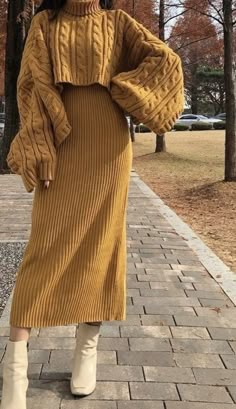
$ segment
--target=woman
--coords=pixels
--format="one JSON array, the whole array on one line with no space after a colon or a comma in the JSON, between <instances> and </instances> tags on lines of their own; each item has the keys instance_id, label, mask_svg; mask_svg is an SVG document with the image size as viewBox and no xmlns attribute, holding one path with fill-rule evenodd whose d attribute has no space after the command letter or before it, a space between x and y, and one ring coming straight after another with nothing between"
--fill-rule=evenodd
<instances>
[{"instance_id":1,"label":"woman","mask_svg":"<svg viewBox=\"0 0 236 409\"><path fill-rule=\"evenodd\" d=\"M139 23L122 10L113 10L111 1L87 0L48 0L43 2L31 25L24 50L18 82L18 101L21 123L21 128L12 142L8 156L8 163L13 172L20 174L28 192L34 191L31 235L19 269L13 296L10 319L11 330L4 363L2 409L26 409L27 373L27 351L30 328L55 326L79 323L71 380L71 393L78 395L89 395L96 387L97 346L100 326L103 320L126 320L126 213L130 173L132 162L132 147L125 113L131 115L135 122L142 122L158 135L170 130L183 108L183 79L180 59L174 52Z\"/></svg>"}]
</instances>

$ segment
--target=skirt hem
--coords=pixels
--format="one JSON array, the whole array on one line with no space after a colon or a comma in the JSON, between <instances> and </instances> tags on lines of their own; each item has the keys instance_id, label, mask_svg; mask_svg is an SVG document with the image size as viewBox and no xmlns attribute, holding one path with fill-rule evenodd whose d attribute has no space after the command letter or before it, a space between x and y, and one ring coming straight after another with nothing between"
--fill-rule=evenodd
<instances>
[{"instance_id":1,"label":"skirt hem","mask_svg":"<svg viewBox=\"0 0 236 409\"><path fill-rule=\"evenodd\" d=\"M80 323L88 322L107 321L124 321L127 319L126 315L122 314L124 315L108 316L102 316L94 317L93 319L89 318L86 319L86 317L82 319L74 320L75 319L71 320L64 321L66 320L56 321L51 321L47 323L38 323L36 322L30 323L26 321L22 322L10 320L9 321L10 326L12 326L22 328L43 328L61 326L73 325L77 325Z\"/></svg>"}]
</instances>

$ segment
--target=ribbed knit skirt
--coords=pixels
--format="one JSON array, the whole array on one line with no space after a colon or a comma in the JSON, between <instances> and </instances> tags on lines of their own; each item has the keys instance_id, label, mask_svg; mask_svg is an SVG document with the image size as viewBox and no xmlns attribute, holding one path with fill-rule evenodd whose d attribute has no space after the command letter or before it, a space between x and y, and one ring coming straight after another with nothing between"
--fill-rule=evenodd
<instances>
[{"instance_id":1,"label":"ribbed knit skirt","mask_svg":"<svg viewBox=\"0 0 236 409\"><path fill-rule=\"evenodd\" d=\"M126 319L126 214L132 157L132 146L127 121L121 108L112 100L108 89L96 83L88 86L75 86L65 83L62 96L72 129L71 133L58 148L56 177L47 190L40 181L35 190L33 199L31 233L21 263L17 272L10 316L10 324L15 326L32 327L56 326L84 322Z\"/></svg>"}]
</instances>

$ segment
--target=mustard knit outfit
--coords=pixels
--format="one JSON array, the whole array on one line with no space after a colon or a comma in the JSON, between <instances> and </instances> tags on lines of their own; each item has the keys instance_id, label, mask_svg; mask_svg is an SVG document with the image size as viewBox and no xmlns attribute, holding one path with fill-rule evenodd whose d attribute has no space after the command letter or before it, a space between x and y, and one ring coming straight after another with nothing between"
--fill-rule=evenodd
<instances>
[{"instance_id":1,"label":"mustard knit outfit","mask_svg":"<svg viewBox=\"0 0 236 409\"><path fill-rule=\"evenodd\" d=\"M26 327L44 327L94 321L126 320L126 213L132 156L132 145L125 113L129 113L136 121L142 122L157 134L170 130L178 116L183 111L184 95L182 67L180 59L173 51L139 23L122 10L104 10L99 7L99 0L69 0L53 20L49 10L38 13L33 19L25 45L17 87L17 93L21 127L11 144L7 159L9 166L13 172L21 175L25 187L28 192L34 191L31 233L23 258L17 273L11 309L10 325ZM43 186L43 180L52 180L48 189Z\"/></svg>"}]
</instances>

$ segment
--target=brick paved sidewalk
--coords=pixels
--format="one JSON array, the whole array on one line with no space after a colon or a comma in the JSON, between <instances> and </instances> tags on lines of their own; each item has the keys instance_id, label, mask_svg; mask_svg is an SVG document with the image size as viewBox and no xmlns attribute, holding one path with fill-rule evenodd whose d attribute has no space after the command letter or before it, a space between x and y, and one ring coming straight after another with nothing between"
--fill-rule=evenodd
<instances>
[{"instance_id":1,"label":"brick paved sidewalk","mask_svg":"<svg viewBox=\"0 0 236 409\"><path fill-rule=\"evenodd\" d=\"M70 394L69 381L72 355L75 344L75 326L40 329L34 328L30 339L29 368L30 387L28 393L28 409L142 409L236 409L236 321L235 306L214 278L208 272L192 249L189 242L179 234L157 209L153 200L141 187L143 184L134 172L130 188L127 224L128 265L127 322L104 322L99 343L97 385L96 391L87 398L76 399ZM0 176L5 193L1 195L0 212L4 228L0 228L0 241L15 240L26 240L29 234L29 221L32 196L26 193L17 176ZM0 360L4 355L4 350L9 332L7 325L9 305L0 321ZM226 288L230 288L229 278ZM12 193L8 189L12 185Z\"/></svg>"}]
</instances>

